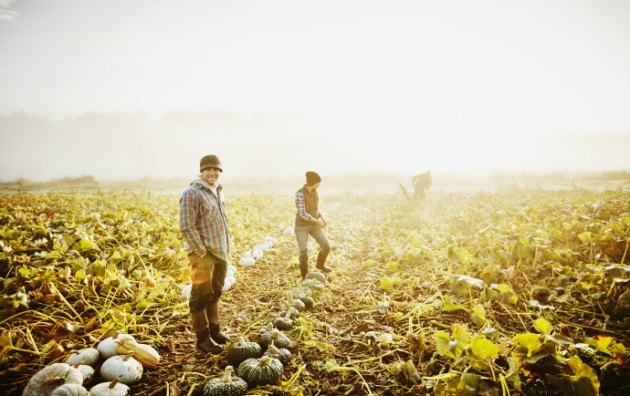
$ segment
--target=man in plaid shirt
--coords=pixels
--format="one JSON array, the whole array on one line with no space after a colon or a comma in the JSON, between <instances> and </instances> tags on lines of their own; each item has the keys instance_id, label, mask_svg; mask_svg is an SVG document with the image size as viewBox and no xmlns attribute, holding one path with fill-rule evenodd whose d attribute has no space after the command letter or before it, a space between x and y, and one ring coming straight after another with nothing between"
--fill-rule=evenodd
<instances>
[{"instance_id":1,"label":"man in plaid shirt","mask_svg":"<svg viewBox=\"0 0 630 396\"><path fill-rule=\"evenodd\" d=\"M180 200L180 229L185 241L185 248L192 270L192 289L189 303L191 322L197 337L197 347L204 352L218 354L223 350L222 344L228 342L228 337L220 332L219 315L219 302L226 277L231 235L229 229L226 209L222 194L222 186L217 182L222 170L222 164L216 155L206 155L200 161L201 176L193 181L189 187L184 191Z\"/></svg>"}]
</instances>

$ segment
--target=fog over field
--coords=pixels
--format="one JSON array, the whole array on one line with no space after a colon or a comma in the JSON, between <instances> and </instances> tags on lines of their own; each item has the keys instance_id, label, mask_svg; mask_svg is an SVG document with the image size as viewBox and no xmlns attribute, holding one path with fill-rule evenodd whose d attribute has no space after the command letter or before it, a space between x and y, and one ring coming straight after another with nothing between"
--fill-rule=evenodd
<instances>
[{"instance_id":1,"label":"fog over field","mask_svg":"<svg viewBox=\"0 0 630 396\"><path fill-rule=\"evenodd\" d=\"M60 1L0 0L0 180L26 179L40 181L67 176L92 175L98 179L183 178L193 177L203 154L218 154L224 162L225 176L258 178L302 176L309 169L325 174L388 173L416 174L431 169L434 174L589 172L630 170L630 3L624 0L456 1L322 1L314 2L268 1Z\"/></svg>"}]
</instances>

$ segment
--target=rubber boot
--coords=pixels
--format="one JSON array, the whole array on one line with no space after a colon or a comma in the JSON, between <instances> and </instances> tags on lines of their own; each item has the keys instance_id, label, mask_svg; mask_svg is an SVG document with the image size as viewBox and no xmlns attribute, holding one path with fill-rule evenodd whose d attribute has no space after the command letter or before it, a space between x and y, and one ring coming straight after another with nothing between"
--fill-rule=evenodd
<instances>
[{"instance_id":1,"label":"rubber boot","mask_svg":"<svg viewBox=\"0 0 630 396\"><path fill-rule=\"evenodd\" d=\"M308 273L308 256L305 254L300 254L299 258L300 266L300 270L303 281Z\"/></svg>"},{"instance_id":2,"label":"rubber boot","mask_svg":"<svg viewBox=\"0 0 630 396\"><path fill-rule=\"evenodd\" d=\"M220 331L219 308L219 302L207 304L206 312L209 323L209 328L210 336L215 342L219 344L224 344L228 342L231 338Z\"/></svg>"},{"instance_id":3,"label":"rubber boot","mask_svg":"<svg viewBox=\"0 0 630 396\"><path fill-rule=\"evenodd\" d=\"M327 273L332 271L334 270L330 267L329 267L324 264L328 255L328 251L326 250L321 250L318 254L316 265L316 268L321 271L325 273Z\"/></svg>"},{"instance_id":4,"label":"rubber boot","mask_svg":"<svg viewBox=\"0 0 630 396\"><path fill-rule=\"evenodd\" d=\"M196 347L204 353L218 354L223 351L223 347L215 342L210 336L210 332L206 316L206 310L193 313L192 311L190 314L192 327L197 337Z\"/></svg>"}]
</instances>

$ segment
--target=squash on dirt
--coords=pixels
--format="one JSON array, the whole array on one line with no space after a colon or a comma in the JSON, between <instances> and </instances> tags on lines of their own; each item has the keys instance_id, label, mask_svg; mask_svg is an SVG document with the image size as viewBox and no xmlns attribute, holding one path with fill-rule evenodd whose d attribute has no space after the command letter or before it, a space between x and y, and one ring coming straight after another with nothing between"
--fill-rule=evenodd
<instances>
[{"instance_id":1,"label":"squash on dirt","mask_svg":"<svg viewBox=\"0 0 630 396\"><path fill-rule=\"evenodd\" d=\"M308 279L306 279L302 282L302 286L307 289L310 290L316 291L320 290L324 287L323 283L316 279L312 278Z\"/></svg>"},{"instance_id":2,"label":"squash on dirt","mask_svg":"<svg viewBox=\"0 0 630 396\"><path fill-rule=\"evenodd\" d=\"M288 348L291 343L290 339L278 329L273 329L273 330L264 334L260 336L259 344L264 352L272 342L276 347L281 348Z\"/></svg>"},{"instance_id":3,"label":"squash on dirt","mask_svg":"<svg viewBox=\"0 0 630 396\"><path fill-rule=\"evenodd\" d=\"M300 294L293 297L296 299L302 301L302 302L305 306L305 310L310 310L314 308L315 304L315 303L314 299L309 296L302 294Z\"/></svg>"},{"instance_id":4,"label":"squash on dirt","mask_svg":"<svg viewBox=\"0 0 630 396\"><path fill-rule=\"evenodd\" d=\"M88 384L92 381L95 371L91 366L86 365L78 363L73 366L73 367L78 369L81 373L83 378L82 386L83 384L84 386Z\"/></svg>"},{"instance_id":5,"label":"squash on dirt","mask_svg":"<svg viewBox=\"0 0 630 396\"><path fill-rule=\"evenodd\" d=\"M120 352L117 352L116 347L119 345L115 342L122 336L134 337L124 334L120 334L114 337L109 337L103 340L98 344L97 348L103 360L107 360L113 356L120 355Z\"/></svg>"},{"instance_id":6,"label":"squash on dirt","mask_svg":"<svg viewBox=\"0 0 630 396\"><path fill-rule=\"evenodd\" d=\"M88 390L81 385L77 384L65 384L56 388L51 394L51 396L90 396Z\"/></svg>"},{"instance_id":7,"label":"squash on dirt","mask_svg":"<svg viewBox=\"0 0 630 396\"><path fill-rule=\"evenodd\" d=\"M287 299L289 307L292 307L299 312L306 310L306 306L305 305L301 300L297 299L294 300L292 293L290 291L288 292L287 293Z\"/></svg>"},{"instance_id":8,"label":"squash on dirt","mask_svg":"<svg viewBox=\"0 0 630 396\"><path fill-rule=\"evenodd\" d=\"M273 330L273 323L270 322L265 325L259 330L259 334L263 334L268 332L272 330Z\"/></svg>"},{"instance_id":9,"label":"squash on dirt","mask_svg":"<svg viewBox=\"0 0 630 396\"><path fill-rule=\"evenodd\" d=\"M304 279L306 280L313 279L318 281L325 285L326 281L326 276L323 274L322 273L313 271L308 273L307 274Z\"/></svg>"},{"instance_id":10,"label":"squash on dirt","mask_svg":"<svg viewBox=\"0 0 630 396\"><path fill-rule=\"evenodd\" d=\"M248 388L248 384L242 379L236 376L232 376L233 366L226 366L225 373L222 378L215 378L210 380L204 385L202 393L203 396L237 396L246 395Z\"/></svg>"},{"instance_id":11,"label":"squash on dirt","mask_svg":"<svg viewBox=\"0 0 630 396\"><path fill-rule=\"evenodd\" d=\"M143 366L139 361L132 357L132 353L127 355L120 355L114 356L106 360L101 367L100 372L102 378L108 381L112 381L117 377L121 383L129 385L137 382L141 377L143 373Z\"/></svg>"},{"instance_id":12,"label":"squash on dirt","mask_svg":"<svg viewBox=\"0 0 630 396\"><path fill-rule=\"evenodd\" d=\"M120 334L115 342L116 344L116 352L120 354L128 354L133 352L133 357L141 363L144 367L155 368L158 366L160 359L159 353L152 347L148 345L138 343L132 336L124 334Z\"/></svg>"},{"instance_id":13,"label":"squash on dirt","mask_svg":"<svg viewBox=\"0 0 630 396\"><path fill-rule=\"evenodd\" d=\"M278 348L272 343L264 354L264 356L269 356L273 358L277 359L284 365L288 364L291 359L291 352L285 348Z\"/></svg>"},{"instance_id":14,"label":"squash on dirt","mask_svg":"<svg viewBox=\"0 0 630 396\"><path fill-rule=\"evenodd\" d=\"M70 365L74 365L80 362L85 365L95 367L100 357L100 354L97 349L93 348L88 348L81 350L72 354L67 358L66 363Z\"/></svg>"},{"instance_id":15,"label":"squash on dirt","mask_svg":"<svg viewBox=\"0 0 630 396\"><path fill-rule=\"evenodd\" d=\"M106 382L102 383L96 385L90 389L90 394L93 396L125 396L129 394L130 390L128 386L124 384L119 382L119 378L116 378L110 382Z\"/></svg>"},{"instance_id":16,"label":"squash on dirt","mask_svg":"<svg viewBox=\"0 0 630 396\"><path fill-rule=\"evenodd\" d=\"M277 359L272 358L268 356L264 356L259 359L251 358L244 361L239 365L238 372L239 377L246 381L250 387L254 387L262 385L275 385L280 378L283 370L283 364Z\"/></svg>"},{"instance_id":17,"label":"squash on dirt","mask_svg":"<svg viewBox=\"0 0 630 396\"><path fill-rule=\"evenodd\" d=\"M292 307L289 307L285 315L279 317L275 319L274 323L274 327L275 327L281 330L288 330L292 329L293 325L293 321L291 318L291 314L296 310Z\"/></svg>"},{"instance_id":18,"label":"squash on dirt","mask_svg":"<svg viewBox=\"0 0 630 396\"><path fill-rule=\"evenodd\" d=\"M228 364L237 367L240 363L249 358L258 358L262 356L262 352L261 347L258 343L247 341L241 336L239 341L232 344L228 350L227 358Z\"/></svg>"},{"instance_id":19,"label":"squash on dirt","mask_svg":"<svg viewBox=\"0 0 630 396\"><path fill-rule=\"evenodd\" d=\"M49 396L58 387L65 384L73 384L82 385L83 377L80 371L76 368L65 363L54 363L44 368L35 374L28 382L22 393L23 396Z\"/></svg>"}]
</instances>

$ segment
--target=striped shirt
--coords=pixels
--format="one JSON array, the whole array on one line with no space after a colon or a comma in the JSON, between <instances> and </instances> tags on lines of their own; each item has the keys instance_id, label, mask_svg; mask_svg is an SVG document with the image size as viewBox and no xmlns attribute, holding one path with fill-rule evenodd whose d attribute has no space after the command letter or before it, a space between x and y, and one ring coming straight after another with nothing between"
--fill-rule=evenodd
<instances>
[{"instance_id":1,"label":"striped shirt","mask_svg":"<svg viewBox=\"0 0 630 396\"><path fill-rule=\"evenodd\" d=\"M228 261L229 255L231 235L229 229L226 207L221 193L222 185L217 185L215 193L202 179L196 179L191 184L189 188L184 191L180 200L180 230L185 241L184 248L187 254L195 253L202 256L208 251L223 260Z\"/></svg>"}]
</instances>

